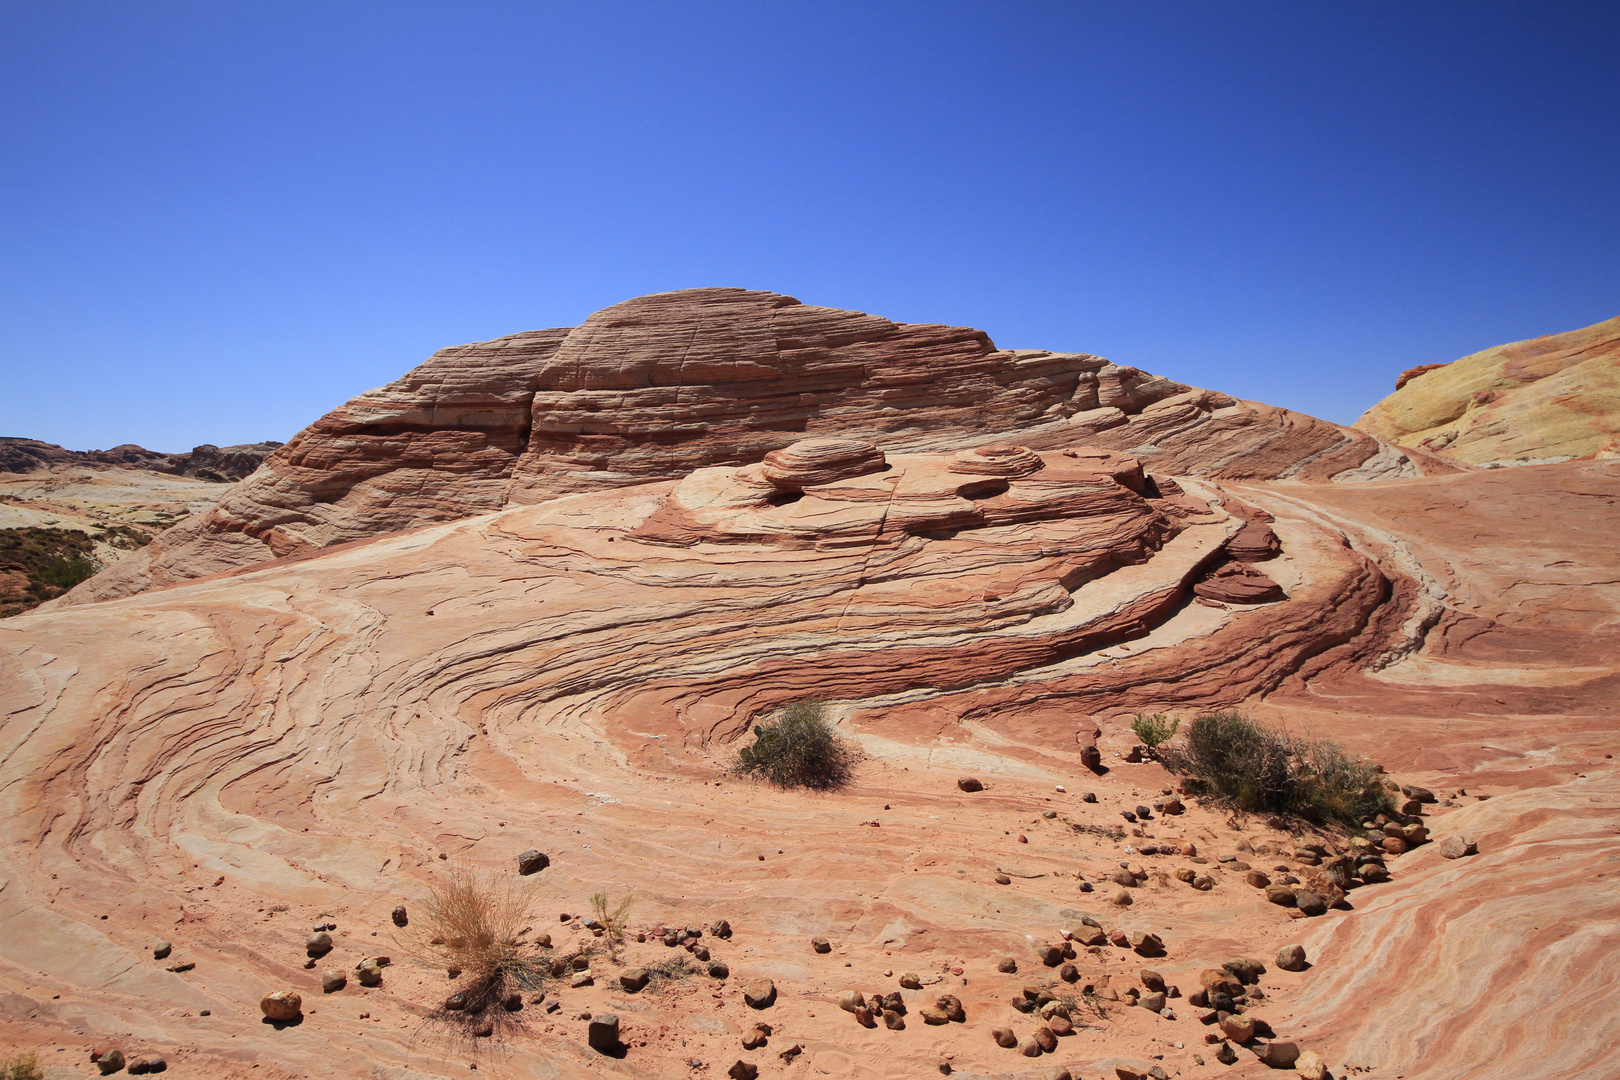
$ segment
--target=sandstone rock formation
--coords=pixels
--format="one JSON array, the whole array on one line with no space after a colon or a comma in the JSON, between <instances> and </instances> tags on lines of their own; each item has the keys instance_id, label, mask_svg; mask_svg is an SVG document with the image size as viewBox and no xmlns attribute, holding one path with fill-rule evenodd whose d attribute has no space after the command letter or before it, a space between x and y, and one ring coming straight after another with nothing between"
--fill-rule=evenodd
<instances>
[{"instance_id":1,"label":"sandstone rock formation","mask_svg":"<svg viewBox=\"0 0 1620 1080\"><path fill-rule=\"evenodd\" d=\"M283 444L271 441L223 447L204 444L187 453L172 454L149 450L133 444L124 444L108 450L71 451L57 445L26 438L0 437L0 473L25 473L53 466L107 466L192 477L213 482L239 481L255 472L264 459Z\"/></svg>"},{"instance_id":2,"label":"sandstone rock formation","mask_svg":"<svg viewBox=\"0 0 1620 1080\"><path fill-rule=\"evenodd\" d=\"M1134 453L1156 471L1233 479L1361 479L1448 471L1452 465L1310 417L1180 384L1086 354L999 350L981 330L895 323L876 316L807 305L784 295L735 289L699 289L642 297L596 312L579 328L539 331L443 350L391 385L360 396L308 427L268 460L264 471L230 491L209 516L190 522L69 594L64 603L103 600L402 529L581 492L674 478L704 467L749 464L810 434L864 440L898 453L1012 441L1038 450L1084 444Z\"/></svg>"},{"instance_id":3,"label":"sandstone rock formation","mask_svg":"<svg viewBox=\"0 0 1620 1080\"><path fill-rule=\"evenodd\" d=\"M690 1076L692 1060L796 1065L810 1075L890 1077L1017 1072L1020 1048L1078 1076L1146 1069L1187 1076L1242 1055L1439 1080L1601 1075L1620 1040L1620 914L1611 878L1620 850L1620 772L1614 765L1620 621L1612 538L1620 529L1620 460L1470 471L1252 403L1101 404L1149 384L1092 358L991 360L990 344L929 327L924 335L987 363L978 410L1014 417L999 431L917 405L884 415L868 363L817 390L850 422L784 431L764 421L740 462L714 432L770 410L740 384L703 384L728 420L664 446L645 439L669 384L572 390L547 384L664 372L666 308L743 306L742 327L769 294L706 293L635 301L578 342L607 341L628 366L556 359L579 330L487 343L425 380L351 401L232 494L241 532L194 530L190 544L294 542L290 558L258 563L108 603L65 605L0 621L0 1025L13 1042L51 1055L113 1045L222 1080L469 1075L469 1065L551 1077ZM1233 815L1141 754L1133 713L1232 707L1375 757L1400 779L1433 842L1370 859L1342 834ZM460 866L518 886L534 906L509 944L553 973L541 997L498 998L481 1013L416 952L431 888ZM850 790L778 792L726 772L754 723L780 705L817 699L864 756ZM784 303L770 310L848 328L815 362L922 334ZM1244 999L1244 1048L1204 1046L1213 992ZM633 895L632 931L611 951L580 910ZM1083 409L1018 419L1068 370ZM478 365L531 373L482 391L448 378ZM582 430L590 401L621 409L622 431ZM1109 1005L1075 1023L1051 982ZM618 1066L591 1047L591 1025L612 1016ZM302 996L293 1018L262 1023L269 992ZM246 529L274 492L282 515L261 535ZM1035 368L1049 388L995 379ZM1311 962L1256 963L1298 945ZM1126 418L1108 428L1083 419L1109 407ZM1478 854L1446 858L1451 840L1473 840ZM1294 904L1269 903L1254 873Z\"/></svg>"},{"instance_id":4,"label":"sandstone rock formation","mask_svg":"<svg viewBox=\"0 0 1620 1080\"><path fill-rule=\"evenodd\" d=\"M1356 423L1355 427L1402 446L1419 448L1472 464L1557 459L1620 452L1620 317L1581 329L1487 349L1448 364L1428 364L1402 373L1394 393L1372 407Z\"/></svg>"}]
</instances>

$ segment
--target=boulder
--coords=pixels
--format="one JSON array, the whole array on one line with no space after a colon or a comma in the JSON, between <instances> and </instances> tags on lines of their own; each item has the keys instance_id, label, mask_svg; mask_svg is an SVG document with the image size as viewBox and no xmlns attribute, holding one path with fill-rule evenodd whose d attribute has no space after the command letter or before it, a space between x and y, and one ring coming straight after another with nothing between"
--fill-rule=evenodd
<instances>
[{"instance_id":1,"label":"boulder","mask_svg":"<svg viewBox=\"0 0 1620 1080\"><path fill-rule=\"evenodd\" d=\"M1461 834L1455 834L1441 842L1439 850L1442 857L1452 860L1477 854L1477 842L1471 837Z\"/></svg>"},{"instance_id":2,"label":"boulder","mask_svg":"<svg viewBox=\"0 0 1620 1080\"><path fill-rule=\"evenodd\" d=\"M1314 1050L1304 1050L1299 1055L1294 1067L1297 1075L1303 1080L1327 1080L1328 1074L1325 1064L1319 1055Z\"/></svg>"},{"instance_id":3,"label":"boulder","mask_svg":"<svg viewBox=\"0 0 1620 1080\"><path fill-rule=\"evenodd\" d=\"M757 978L748 982L743 991L743 996L746 1004L750 1007L756 1009L764 1009L774 1005L776 998L776 989L772 980L768 978Z\"/></svg>"},{"instance_id":4,"label":"boulder","mask_svg":"<svg viewBox=\"0 0 1620 1080\"><path fill-rule=\"evenodd\" d=\"M587 1031L587 1044L597 1052L611 1053L620 1047L620 1020L615 1014L607 1013L592 1014Z\"/></svg>"},{"instance_id":5,"label":"boulder","mask_svg":"<svg viewBox=\"0 0 1620 1080\"><path fill-rule=\"evenodd\" d=\"M268 993L261 1000L261 1010L267 1019L278 1022L292 1022L301 1016L302 995L290 990L281 990Z\"/></svg>"},{"instance_id":6,"label":"boulder","mask_svg":"<svg viewBox=\"0 0 1620 1080\"><path fill-rule=\"evenodd\" d=\"M1286 971L1297 972L1305 970L1308 965L1306 951L1302 945L1293 944L1280 947L1277 956L1276 963L1279 968Z\"/></svg>"}]
</instances>

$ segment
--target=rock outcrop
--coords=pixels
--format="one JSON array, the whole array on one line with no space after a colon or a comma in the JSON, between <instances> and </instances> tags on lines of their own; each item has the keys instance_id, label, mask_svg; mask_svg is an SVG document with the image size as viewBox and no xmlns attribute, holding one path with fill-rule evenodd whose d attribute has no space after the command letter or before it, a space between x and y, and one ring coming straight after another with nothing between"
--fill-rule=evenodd
<instances>
[{"instance_id":1,"label":"rock outcrop","mask_svg":"<svg viewBox=\"0 0 1620 1080\"><path fill-rule=\"evenodd\" d=\"M58 445L28 438L0 437L0 473L26 473L54 466L116 467L190 477L218 483L240 480L252 474L267 457L283 444L271 441L223 447L204 444L187 453L166 453L148 450L133 444L124 444L108 450L70 451Z\"/></svg>"},{"instance_id":2,"label":"rock outcrop","mask_svg":"<svg viewBox=\"0 0 1620 1080\"><path fill-rule=\"evenodd\" d=\"M1155 471L1233 479L1360 479L1449 471L1441 461L1308 416L1191 387L1085 354L1001 350L981 331L960 327L897 324L869 314L806 305L783 295L734 289L698 289L636 298L595 313L579 328L539 331L442 350L402 379L356 398L310 426L270 458L264 471L232 490L211 514L188 523L69 594L63 604L107 599L384 533L575 493L676 478L701 468L752 463L808 435L865 440L891 452L918 452L1008 440L1036 449L1086 444L1133 453Z\"/></svg>"},{"instance_id":3,"label":"rock outcrop","mask_svg":"<svg viewBox=\"0 0 1620 1080\"><path fill-rule=\"evenodd\" d=\"M1447 364L1431 364L1408 370L1398 378L1396 392L1372 407L1356 423L1357 428L1402 446L1420 449L1472 464L1560 459L1620 453L1620 317L1581 329L1491 348Z\"/></svg>"}]
</instances>

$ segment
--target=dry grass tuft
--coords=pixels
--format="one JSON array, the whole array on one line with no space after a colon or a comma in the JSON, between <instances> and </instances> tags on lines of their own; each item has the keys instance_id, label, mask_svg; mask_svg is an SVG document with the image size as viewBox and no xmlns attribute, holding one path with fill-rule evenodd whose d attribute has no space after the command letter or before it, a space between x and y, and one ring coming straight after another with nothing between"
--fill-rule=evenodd
<instances>
[{"instance_id":1,"label":"dry grass tuft","mask_svg":"<svg viewBox=\"0 0 1620 1080\"><path fill-rule=\"evenodd\" d=\"M440 1008L441 1018L462 1021L472 1028L495 1020L508 1010L504 1004L524 991L542 987L547 974L547 961L517 942L531 920L532 903L518 883L466 867L454 867L431 886L413 935L412 948L422 960L447 969L459 969L461 976L451 996L462 1008Z\"/></svg>"},{"instance_id":2,"label":"dry grass tuft","mask_svg":"<svg viewBox=\"0 0 1620 1080\"><path fill-rule=\"evenodd\" d=\"M0 1080L44 1080L45 1075L34 1052L26 1052L0 1065Z\"/></svg>"}]
</instances>

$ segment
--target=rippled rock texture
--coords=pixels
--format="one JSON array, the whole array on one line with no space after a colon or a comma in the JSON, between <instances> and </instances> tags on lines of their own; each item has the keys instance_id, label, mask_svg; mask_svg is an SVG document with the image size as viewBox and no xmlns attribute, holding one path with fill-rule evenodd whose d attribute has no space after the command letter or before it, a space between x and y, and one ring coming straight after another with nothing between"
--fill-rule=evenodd
<instances>
[{"instance_id":1,"label":"rippled rock texture","mask_svg":"<svg viewBox=\"0 0 1620 1080\"><path fill-rule=\"evenodd\" d=\"M752 463L810 434L870 441L887 451L914 452L1009 440L1038 449L1087 444L1131 452L1163 472L1237 479L1363 479L1451 469L1422 452L1400 450L1364 434L1299 414L1187 386L1085 354L998 350L984 332L960 327L897 324L873 315L807 305L784 295L735 289L700 289L642 297L602 310L577 328L539 331L442 350L400 380L356 398L313 424L270 458L263 471L231 491L213 513L174 530L148 549L77 588L64 603L107 599L401 529L581 492L681 477L699 468Z\"/></svg>"},{"instance_id":2,"label":"rippled rock texture","mask_svg":"<svg viewBox=\"0 0 1620 1080\"><path fill-rule=\"evenodd\" d=\"M1389 441L1473 464L1543 460L1620 454L1620 317L1581 329L1491 348L1447 364L1430 364L1402 373L1396 392L1371 408L1356 422L1356 427Z\"/></svg>"}]
</instances>

